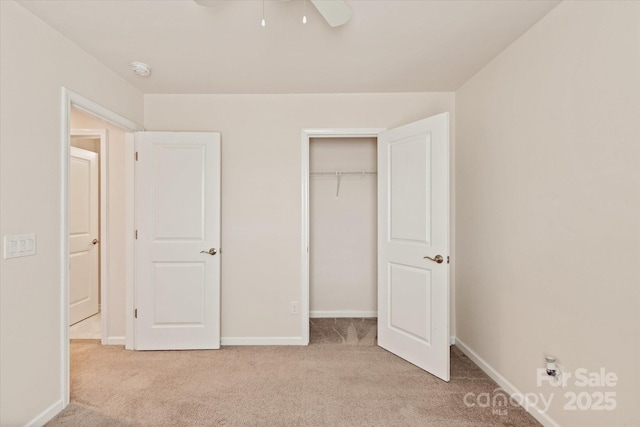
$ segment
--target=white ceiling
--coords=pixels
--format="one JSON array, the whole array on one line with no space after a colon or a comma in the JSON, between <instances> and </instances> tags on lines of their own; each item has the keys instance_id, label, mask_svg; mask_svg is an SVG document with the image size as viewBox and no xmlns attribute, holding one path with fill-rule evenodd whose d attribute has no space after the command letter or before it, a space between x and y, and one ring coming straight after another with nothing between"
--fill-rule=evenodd
<instances>
[{"instance_id":1,"label":"white ceiling","mask_svg":"<svg viewBox=\"0 0 640 427\"><path fill-rule=\"evenodd\" d=\"M432 1L426 0L347 0L353 11L352 20L342 27L330 28L311 4L306 6L309 23L302 25L303 1L266 0L265 11L268 26L261 28L262 0L222 0L213 8L202 7L190 0L43 0L19 2L25 7L145 93L336 93L454 91L560 2L556 0L523 1L519 0ZM146 79L135 76L128 65L134 60L151 64L153 75Z\"/></svg>"}]
</instances>

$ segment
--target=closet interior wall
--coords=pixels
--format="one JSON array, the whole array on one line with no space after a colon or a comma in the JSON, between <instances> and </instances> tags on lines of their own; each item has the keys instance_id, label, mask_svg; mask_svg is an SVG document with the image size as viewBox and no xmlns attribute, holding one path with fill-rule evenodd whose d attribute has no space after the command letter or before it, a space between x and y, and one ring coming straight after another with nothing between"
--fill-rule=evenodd
<instances>
[{"instance_id":1,"label":"closet interior wall","mask_svg":"<svg viewBox=\"0 0 640 427\"><path fill-rule=\"evenodd\" d=\"M377 138L311 138L310 143L310 194L309 198L310 240L309 258L310 262L310 318L349 317L377 317L377 174Z\"/></svg>"}]
</instances>

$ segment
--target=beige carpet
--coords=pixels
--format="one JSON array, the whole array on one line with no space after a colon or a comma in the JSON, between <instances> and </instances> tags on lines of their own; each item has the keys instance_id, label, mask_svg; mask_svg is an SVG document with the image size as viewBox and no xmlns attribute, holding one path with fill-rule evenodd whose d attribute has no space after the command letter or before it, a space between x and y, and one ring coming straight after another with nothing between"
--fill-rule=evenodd
<instances>
[{"instance_id":1,"label":"beige carpet","mask_svg":"<svg viewBox=\"0 0 640 427\"><path fill-rule=\"evenodd\" d=\"M330 319L323 318L319 319L310 319L310 344L336 344L359 345L376 345L377 331L377 319L373 318L354 319L348 318L332 318Z\"/></svg>"},{"instance_id":2,"label":"beige carpet","mask_svg":"<svg viewBox=\"0 0 640 427\"><path fill-rule=\"evenodd\" d=\"M371 337L371 321L337 319L313 320L311 330L312 344L307 347L225 347L216 351L185 351L133 352L114 346L102 346L96 341L71 341L71 404L47 425L52 426L376 426L534 426L540 425L520 407L502 407L496 414L494 408L468 407L463 403L466 392L493 394L497 386L454 346L451 351L451 381L447 384L375 345L375 331Z\"/></svg>"}]
</instances>

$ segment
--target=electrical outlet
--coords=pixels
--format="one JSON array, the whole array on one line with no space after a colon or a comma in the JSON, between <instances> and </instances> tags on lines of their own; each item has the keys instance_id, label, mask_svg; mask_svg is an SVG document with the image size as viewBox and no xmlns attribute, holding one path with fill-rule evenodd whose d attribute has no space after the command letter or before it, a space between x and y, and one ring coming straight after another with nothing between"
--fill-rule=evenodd
<instances>
[{"instance_id":1,"label":"electrical outlet","mask_svg":"<svg viewBox=\"0 0 640 427\"><path fill-rule=\"evenodd\" d=\"M299 313L299 302L297 301L292 301L290 304L290 314L293 315L298 315Z\"/></svg>"}]
</instances>

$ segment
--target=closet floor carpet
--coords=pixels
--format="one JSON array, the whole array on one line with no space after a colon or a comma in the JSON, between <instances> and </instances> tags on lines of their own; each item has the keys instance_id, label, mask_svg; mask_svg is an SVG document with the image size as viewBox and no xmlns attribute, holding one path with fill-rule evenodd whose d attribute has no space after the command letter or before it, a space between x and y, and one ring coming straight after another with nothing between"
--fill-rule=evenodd
<instances>
[{"instance_id":1,"label":"closet floor carpet","mask_svg":"<svg viewBox=\"0 0 640 427\"><path fill-rule=\"evenodd\" d=\"M71 404L46 425L50 426L382 426L538 426L537 421L517 406L479 407L477 396L486 392L493 399L499 393L507 395L470 360L453 346L451 350L451 381L446 383L375 345L366 322L354 321L351 332L346 320L323 321L323 332L312 326L312 337L317 338L308 346L226 346L216 351L126 351L120 346L101 346L98 341L71 341ZM467 402L476 403L472 408L464 403L468 392ZM346 324L346 328L334 327L337 323Z\"/></svg>"}]
</instances>

